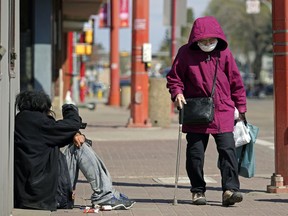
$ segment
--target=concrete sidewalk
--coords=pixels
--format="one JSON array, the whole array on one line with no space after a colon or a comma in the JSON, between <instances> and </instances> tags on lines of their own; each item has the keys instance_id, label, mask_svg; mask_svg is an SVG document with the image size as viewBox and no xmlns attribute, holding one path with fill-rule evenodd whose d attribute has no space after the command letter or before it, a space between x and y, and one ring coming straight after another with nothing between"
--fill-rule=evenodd
<instances>
[{"instance_id":1,"label":"concrete sidewalk","mask_svg":"<svg viewBox=\"0 0 288 216\"><path fill-rule=\"evenodd\" d=\"M241 187L244 197L243 202L227 208L221 206L221 180L219 171L217 167L217 155L214 140L210 139L206 154L205 165L205 174L208 188L206 194L208 205L204 206L197 206L191 205L191 194L189 190L189 184L185 169L185 134L183 134L181 157L179 186L177 192L178 205L173 205L176 159L178 132L177 114L175 115L169 128L126 128L130 114L129 110L122 108L115 108L99 104L95 111L80 109L83 121L88 122L88 128L81 132L93 140L93 147L98 154L102 158L109 170L116 188L137 202L131 210L101 211L96 215L146 216L199 215L258 215L288 215L288 194L272 194L266 193L266 188L270 183L270 178L274 171L274 158L273 141L274 137L273 120L273 100L266 100L249 100L247 117L249 121L261 129L255 146L256 160L256 176L250 179L240 177ZM55 212L34 211L14 209L14 215L51 215L55 216L72 215L78 216L86 214L78 207L82 205L90 206L91 189L84 177L80 176L79 183L77 184L75 208L71 210L59 210Z\"/></svg>"}]
</instances>

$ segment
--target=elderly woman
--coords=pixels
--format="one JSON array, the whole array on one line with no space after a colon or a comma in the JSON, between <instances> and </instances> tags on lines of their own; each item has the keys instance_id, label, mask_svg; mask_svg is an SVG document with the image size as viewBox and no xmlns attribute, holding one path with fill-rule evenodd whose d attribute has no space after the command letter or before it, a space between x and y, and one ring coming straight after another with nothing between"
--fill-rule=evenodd
<instances>
[{"instance_id":1,"label":"elderly woman","mask_svg":"<svg viewBox=\"0 0 288 216\"><path fill-rule=\"evenodd\" d=\"M239 110L241 119L244 119L246 110L246 96L243 82L232 54L228 47L227 41L223 31L217 20L214 17L208 16L196 19L192 28L188 42L180 48L172 66L171 70L167 75L167 86L171 95L171 99L175 101L175 105L181 109L186 103L186 98L212 97L214 105L214 117L212 121L204 124L183 124L183 132L187 133L186 168L191 183L192 203L196 205L206 205L206 199L205 195L206 189L206 183L204 179L204 157L210 133L214 138L216 143L219 156L219 163L222 179L222 202L225 207L242 201L243 197L239 191L240 185L238 177L237 162L235 146L233 135L234 121L234 113L235 107ZM211 95L212 90L215 76L216 76L214 94Z\"/></svg>"}]
</instances>

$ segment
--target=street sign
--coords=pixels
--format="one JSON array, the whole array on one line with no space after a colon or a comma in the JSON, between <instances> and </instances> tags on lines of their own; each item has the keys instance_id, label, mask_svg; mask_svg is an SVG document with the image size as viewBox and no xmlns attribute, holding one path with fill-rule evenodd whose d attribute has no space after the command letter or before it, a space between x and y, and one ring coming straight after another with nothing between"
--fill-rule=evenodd
<instances>
[{"instance_id":1,"label":"street sign","mask_svg":"<svg viewBox=\"0 0 288 216\"><path fill-rule=\"evenodd\" d=\"M247 14L256 14L260 13L260 1L258 0L247 0L246 3L246 10Z\"/></svg>"},{"instance_id":2,"label":"street sign","mask_svg":"<svg viewBox=\"0 0 288 216\"><path fill-rule=\"evenodd\" d=\"M145 62L151 62L152 58L152 45L149 43L144 43L143 46L143 50L142 61Z\"/></svg>"}]
</instances>

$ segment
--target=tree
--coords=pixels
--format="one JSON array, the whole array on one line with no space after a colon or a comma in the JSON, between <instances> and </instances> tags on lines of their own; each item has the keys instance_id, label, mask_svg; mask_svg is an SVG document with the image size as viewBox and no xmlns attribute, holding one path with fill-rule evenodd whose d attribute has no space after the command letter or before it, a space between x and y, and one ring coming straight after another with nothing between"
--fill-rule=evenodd
<instances>
[{"instance_id":1,"label":"tree","mask_svg":"<svg viewBox=\"0 0 288 216\"><path fill-rule=\"evenodd\" d=\"M168 55L159 56L158 58L161 60L164 68L170 66L171 64L171 58L169 54L170 52L171 42L170 35L168 30L166 30L165 37L162 41L161 44L159 51L163 53L168 53Z\"/></svg>"},{"instance_id":2,"label":"tree","mask_svg":"<svg viewBox=\"0 0 288 216\"><path fill-rule=\"evenodd\" d=\"M206 15L211 15L215 16L221 25L226 35L229 42L229 45L233 53L238 54L243 54L246 58L247 63L250 64L250 53L252 52L255 56L251 63L251 70L255 75L256 80L259 79L262 66L262 59L263 55L272 55L272 19L270 10L267 5L261 4L261 12L258 14L247 14L245 1L241 0L211 0L209 5L205 12Z\"/></svg>"}]
</instances>

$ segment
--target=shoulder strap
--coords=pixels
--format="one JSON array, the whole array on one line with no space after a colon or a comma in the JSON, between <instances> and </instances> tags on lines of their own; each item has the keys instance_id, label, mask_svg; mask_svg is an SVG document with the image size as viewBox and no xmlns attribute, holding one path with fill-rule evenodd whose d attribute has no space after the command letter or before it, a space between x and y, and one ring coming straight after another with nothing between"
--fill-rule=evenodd
<instances>
[{"instance_id":1,"label":"shoulder strap","mask_svg":"<svg viewBox=\"0 0 288 216\"><path fill-rule=\"evenodd\" d=\"M215 72L214 76L212 89L211 93L211 97L213 97L215 90L216 78L217 78L218 64L219 60L217 56L216 61Z\"/></svg>"}]
</instances>

